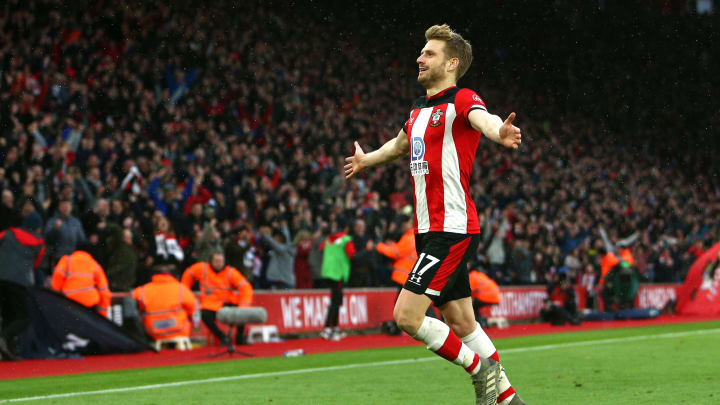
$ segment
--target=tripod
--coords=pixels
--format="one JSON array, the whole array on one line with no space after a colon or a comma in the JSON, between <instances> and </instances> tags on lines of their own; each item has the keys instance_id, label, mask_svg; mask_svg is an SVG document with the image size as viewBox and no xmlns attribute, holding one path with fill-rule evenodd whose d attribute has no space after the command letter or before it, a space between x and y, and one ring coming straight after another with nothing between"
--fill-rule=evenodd
<instances>
[{"instance_id":1,"label":"tripod","mask_svg":"<svg viewBox=\"0 0 720 405\"><path fill-rule=\"evenodd\" d=\"M227 337L228 339L228 344L225 351L210 354L209 357L211 358L215 358L227 355L231 357L236 354L241 356L248 357L254 357L255 355L251 353L237 350L234 344L232 330L234 329L232 325L228 329Z\"/></svg>"}]
</instances>

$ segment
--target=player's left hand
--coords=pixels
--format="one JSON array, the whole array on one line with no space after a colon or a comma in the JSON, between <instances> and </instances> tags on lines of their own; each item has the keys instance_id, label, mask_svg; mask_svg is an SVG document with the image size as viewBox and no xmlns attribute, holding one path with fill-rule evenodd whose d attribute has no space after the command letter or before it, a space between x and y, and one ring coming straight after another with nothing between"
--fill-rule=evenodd
<instances>
[{"instance_id":1,"label":"player's left hand","mask_svg":"<svg viewBox=\"0 0 720 405\"><path fill-rule=\"evenodd\" d=\"M360 146L357 141L353 143L355 147L355 152L353 156L348 157L344 160L347 162L344 167L346 179L348 179L361 172L366 168L360 163L365 156L365 154Z\"/></svg>"},{"instance_id":2,"label":"player's left hand","mask_svg":"<svg viewBox=\"0 0 720 405\"><path fill-rule=\"evenodd\" d=\"M512 124L512 122L516 115L513 111L508 117L503 124L499 129L499 135L501 142L504 146L509 147L517 150L521 141L521 133L520 129Z\"/></svg>"}]
</instances>

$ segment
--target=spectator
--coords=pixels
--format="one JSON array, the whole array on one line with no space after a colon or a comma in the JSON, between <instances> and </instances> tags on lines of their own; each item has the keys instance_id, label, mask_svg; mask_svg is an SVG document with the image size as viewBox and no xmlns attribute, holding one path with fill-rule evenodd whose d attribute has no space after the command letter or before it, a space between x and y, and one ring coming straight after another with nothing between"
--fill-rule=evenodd
<instances>
[{"instance_id":1,"label":"spectator","mask_svg":"<svg viewBox=\"0 0 720 405\"><path fill-rule=\"evenodd\" d=\"M256 250L251 241L251 230L245 225L241 225L235 229L235 233L227 238L224 244L224 250L226 254L228 265L238 269L247 280L252 283L254 279L253 270L255 266L256 256Z\"/></svg>"},{"instance_id":2,"label":"spectator","mask_svg":"<svg viewBox=\"0 0 720 405\"><path fill-rule=\"evenodd\" d=\"M132 297L138 302L138 306L146 332L153 340L169 339L180 337L190 337L191 322L198 304L196 299L191 290L181 283L168 272L169 268L164 268L152 277L152 281L133 290Z\"/></svg>"},{"instance_id":3,"label":"spectator","mask_svg":"<svg viewBox=\"0 0 720 405\"><path fill-rule=\"evenodd\" d=\"M45 234L46 244L48 248L48 255L51 265L55 265L61 257L73 254L77 249L79 245L83 245L87 246L87 239L81 223L77 217L71 215L73 207L72 202L69 198L60 199L56 215L50 218L47 222L45 228Z\"/></svg>"},{"instance_id":4,"label":"spectator","mask_svg":"<svg viewBox=\"0 0 720 405\"><path fill-rule=\"evenodd\" d=\"M591 264L586 265L583 273L580 279L580 287L584 289L586 298L585 304L585 308L593 310L597 310L597 293L598 289L597 280L597 273Z\"/></svg>"},{"instance_id":5,"label":"spectator","mask_svg":"<svg viewBox=\"0 0 720 405\"><path fill-rule=\"evenodd\" d=\"M55 267L52 278L51 288L88 308L95 309L101 316L106 316L111 302L111 293L108 287L108 282L103 268L86 251L78 250L69 255L62 256Z\"/></svg>"},{"instance_id":6,"label":"spectator","mask_svg":"<svg viewBox=\"0 0 720 405\"><path fill-rule=\"evenodd\" d=\"M151 248L152 255L150 261L155 266L160 266L171 267L173 272L177 271L179 266L185 257L183 250L177 240L170 226L169 222L165 217L158 213L154 219L154 237L153 241L154 247Z\"/></svg>"},{"instance_id":7,"label":"spectator","mask_svg":"<svg viewBox=\"0 0 720 405\"><path fill-rule=\"evenodd\" d=\"M510 281L514 284L530 284L533 282L532 263L532 257L527 247L527 242L521 239L517 239L512 242L513 247L510 253L509 264L509 271Z\"/></svg>"},{"instance_id":8,"label":"spectator","mask_svg":"<svg viewBox=\"0 0 720 405\"><path fill-rule=\"evenodd\" d=\"M675 264L675 260L669 248L664 248L661 253L657 258L654 268L654 274L655 272L654 280L658 282L663 282L667 283L675 281L674 271Z\"/></svg>"},{"instance_id":9,"label":"spectator","mask_svg":"<svg viewBox=\"0 0 720 405\"><path fill-rule=\"evenodd\" d=\"M35 282L34 272L42 261L45 252L44 241L37 236L42 228L42 223L38 215L34 214L25 218L22 229L11 227L6 230L0 231L0 261L5 264L0 271L0 358L12 360L17 359L16 338L29 325L29 318L27 298L22 292L7 281L26 287L32 287Z\"/></svg>"},{"instance_id":10,"label":"spectator","mask_svg":"<svg viewBox=\"0 0 720 405\"><path fill-rule=\"evenodd\" d=\"M107 273L110 289L113 291L130 291L136 285L137 279L138 258L135 249L133 238L132 226L133 220L129 217L123 220L122 226L112 223L108 223L107 230L110 235L107 242L108 255L107 256Z\"/></svg>"},{"instance_id":11,"label":"spectator","mask_svg":"<svg viewBox=\"0 0 720 405\"><path fill-rule=\"evenodd\" d=\"M36 271L40 266L45 256L45 245L43 239L39 237L42 226L42 222L39 216L35 213L26 217L21 228L12 227L0 232L0 262L5 264L0 272L0 280L6 280L30 288L36 284Z\"/></svg>"},{"instance_id":12,"label":"spectator","mask_svg":"<svg viewBox=\"0 0 720 405\"><path fill-rule=\"evenodd\" d=\"M223 250L221 234L217 227L217 219L213 218L205 225L202 234L195 248L195 257L197 261L204 262L208 262L212 253L216 251L221 251Z\"/></svg>"},{"instance_id":13,"label":"spectator","mask_svg":"<svg viewBox=\"0 0 720 405\"><path fill-rule=\"evenodd\" d=\"M81 222L88 238L88 252L102 264L107 263L107 253L109 253L104 242L107 241L111 234L107 227L110 214L110 205L107 199L101 198L95 201L93 209L81 217Z\"/></svg>"},{"instance_id":14,"label":"spectator","mask_svg":"<svg viewBox=\"0 0 720 405\"><path fill-rule=\"evenodd\" d=\"M325 284L322 280L323 276L322 271L324 251L320 247L324 245L328 230L327 223L323 221L319 221L319 227L313 235L313 244L308 257L308 263L310 267L311 276L313 281L313 288L326 288L322 286Z\"/></svg>"},{"instance_id":15,"label":"spectator","mask_svg":"<svg viewBox=\"0 0 720 405\"><path fill-rule=\"evenodd\" d=\"M2 191L0 205L0 231L2 231L20 224L20 216L18 211L15 206L15 200L12 191L8 189L3 189Z\"/></svg>"},{"instance_id":16,"label":"spectator","mask_svg":"<svg viewBox=\"0 0 720 405\"><path fill-rule=\"evenodd\" d=\"M356 219L353 225L353 228L350 234L354 245L358 247L356 253L351 260L351 275L349 284L352 286L361 286L376 285L385 280L374 280L375 272L374 270L377 266L375 258L375 242L372 236L367 231L366 224L363 219Z\"/></svg>"},{"instance_id":17,"label":"spectator","mask_svg":"<svg viewBox=\"0 0 720 405\"><path fill-rule=\"evenodd\" d=\"M313 235L307 230L304 229L298 232L293 242L296 248L296 254L294 266L295 282L295 287L299 289L309 289L313 287L313 283L309 259L310 254L313 247Z\"/></svg>"},{"instance_id":18,"label":"spectator","mask_svg":"<svg viewBox=\"0 0 720 405\"><path fill-rule=\"evenodd\" d=\"M510 226L508 219L504 218L486 223L483 229L485 237L485 242L489 244L487 251L487 255L490 265L491 277L503 283L509 283L510 279L505 268L506 259L505 238Z\"/></svg>"},{"instance_id":19,"label":"spectator","mask_svg":"<svg viewBox=\"0 0 720 405\"><path fill-rule=\"evenodd\" d=\"M280 229L273 229L271 237L271 230L267 227L260 228L260 234L265 242L270 245L270 259L267 270L266 276L271 288L288 289L295 288L295 283L294 264L296 249L292 241L287 223L283 221Z\"/></svg>"}]
</instances>

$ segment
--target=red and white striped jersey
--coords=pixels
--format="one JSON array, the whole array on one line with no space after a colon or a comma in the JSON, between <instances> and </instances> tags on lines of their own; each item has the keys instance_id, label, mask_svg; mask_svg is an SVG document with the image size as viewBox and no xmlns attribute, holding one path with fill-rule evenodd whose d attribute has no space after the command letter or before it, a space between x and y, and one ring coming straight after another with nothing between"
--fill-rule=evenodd
<instances>
[{"instance_id":1,"label":"red and white striped jersey","mask_svg":"<svg viewBox=\"0 0 720 405\"><path fill-rule=\"evenodd\" d=\"M431 97L421 97L416 101L404 128L410 147L410 168L414 192L415 222L415 233L422 233L436 231L469 234L481 233L475 205L469 191L469 184L477 148L482 134L472 128L468 120L468 113L474 109L486 110L484 101L472 90L451 87Z\"/></svg>"}]
</instances>

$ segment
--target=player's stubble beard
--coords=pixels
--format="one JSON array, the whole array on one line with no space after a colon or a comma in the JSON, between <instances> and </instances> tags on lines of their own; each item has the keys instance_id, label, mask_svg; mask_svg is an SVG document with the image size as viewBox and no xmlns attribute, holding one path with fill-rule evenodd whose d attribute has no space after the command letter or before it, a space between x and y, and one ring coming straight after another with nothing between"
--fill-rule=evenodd
<instances>
[{"instance_id":1,"label":"player's stubble beard","mask_svg":"<svg viewBox=\"0 0 720 405\"><path fill-rule=\"evenodd\" d=\"M436 67L434 68L428 68L428 69L423 76L418 75L418 83L428 90L434 84L442 80L442 76L441 67Z\"/></svg>"}]
</instances>

